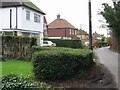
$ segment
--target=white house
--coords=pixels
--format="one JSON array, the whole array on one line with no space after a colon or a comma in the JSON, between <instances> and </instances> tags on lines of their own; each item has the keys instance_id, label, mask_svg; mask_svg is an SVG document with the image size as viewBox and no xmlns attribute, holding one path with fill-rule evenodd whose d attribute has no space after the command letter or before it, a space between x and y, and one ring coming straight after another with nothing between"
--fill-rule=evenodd
<instances>
[{"instance_id":1,"label":"white house","mask_svg":"<svg viewBox=\"0 0 120 90\"><path fill-rule=\"evenodd\" d=\"M43 20L45 13L36 6L31 2L28 0L27 1L26 3L24 0L0 0L1 2L2 7L0 7L0 22L1 20L0 27L0 34L5 35L9 35L24 36L35 37L37 38L37 42L40 44L44 43L43 42Z\"/></svg>"}]
</instances>

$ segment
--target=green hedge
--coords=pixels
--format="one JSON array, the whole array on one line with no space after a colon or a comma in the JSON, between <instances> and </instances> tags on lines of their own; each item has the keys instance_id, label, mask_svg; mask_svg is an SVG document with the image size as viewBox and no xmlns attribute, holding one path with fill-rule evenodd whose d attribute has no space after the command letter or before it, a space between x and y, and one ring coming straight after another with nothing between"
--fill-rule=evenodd
<instances>
[{"instance_id":1,"label":"green hedge","mask_svg":"<svg viewBox=\"0 0 120 90\"><path fill-rule=\"evenodd\" d=\"M73 78L77 73L78 71L81 75L83 70L84 71L90 68L90 67L93 63L92 56L92 52L90 50L86 49L75 49L63 48L59 48L55 47L55 49L50 47L47 50L46 46L44 50L44 46L43 48L42 46L43 50L38 52L37 52L33 54L33 70L34 74L37 79L54 80L63 80Z\"/></svg>"},{"instance_id":2,"label":"green hedge","mask_svg":"<svg viewBox=\"0 0 120 90\"><path fill-rule=\"evenodd\" d=\"M58 50L59 51L60 50L65 51L72 50L72 48L59 47L49 47L37 46L32 46L32 48L33 54L35 52L47 50Z\"/></svg>"},{"instance_id":3,"label":"green hedge","mask_svg":"<svg viewBox=\"0 0 120 90\"><path fill-rule=\"evenodd\" d=\"M32 56L32 51L31 53L32 47L31 49L32 46L38 44L36 42L36 38L25 37L17 36L3 36L1 37L2 39L2 58L5 59L19 59L30 60Z\"/></svg>"},{"instance_id":4,"label":"green hedge","mask_svg":"<svg viewBox=\"0 0 120 90\"><path fill-rule=\"evenodd\" d=\"M10 74L10 75L3 76L1 82L2 80L2 84L0 85L0 89L3 90L42 90L40 89L47 90L45 89L49 90L53 90L53 88L51 86L44 83L39 83L34 81L28 77L24 77L21 75Z\"/></svg>"},{"instance_id":5,"label":"green hedge","mask_svg":"<svg viewBox=\"0 0 120 90\"><path fill-rule=\"evenodd\" d=\"M82 44L81 40L73 40L59 39L43 39L45 40L49 40L57 44L55 45L58 47L63 47L76 48L82 48Z\"/></svg>"}]
</instances>

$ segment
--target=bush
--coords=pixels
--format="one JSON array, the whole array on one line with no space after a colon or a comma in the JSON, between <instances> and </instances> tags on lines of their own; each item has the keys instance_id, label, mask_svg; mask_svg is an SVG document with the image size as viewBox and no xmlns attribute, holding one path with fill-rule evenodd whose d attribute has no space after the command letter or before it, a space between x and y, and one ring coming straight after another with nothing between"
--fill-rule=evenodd
<instances>
[{"instance_id":1,"label":"bush","mask_svg":"<svg viewBox=\"0 0 120 90\"><path fill-rule=\"evenodd\" d=\"M11 75L3 76L2 81L1 90L38 90L48 88L51 90L53 90L52 87L44 83L39 83L32 80L28 77L24 77L20 75L10 74Z\"/></svg>"},{"instance_id":2,"label":"bush","mask_svg":"<svg viewBox=\"0 0 120 90\"><path fill-rule=\"evenodd\" d=\"M72 48L59 47L49 47L37 46L32 46L32 51L34 52L47 50L61 50L65 51L72 50Z\"/></svg>"},{"instance_id":3,"label":"bush","mask_svg":"<svg viewBox=\"0 0 120 90\"><path fill-rule=\"evenodd\" d=\"M25 37L17 36L2 36L2 55L3 57L1 58L6 59L19 59L30 60L32 56L32 52L31 52L33 44L34 45L36 45L36 38Z\"/></svg>"},{"instance_id":4,"label":"bush","mask_svg":"<svg viewBox=\"0 0 120 90\"><path fill-rule=\"evenodd\" d=\"M44 40L49 40L53 42L54 43L56 43L56 46L59 47L63 47L76 48L82 48L82 44L81 40L73 40L59 39L46 39Z\"/></svg>"},{"instance_id":5,"label":"bush","mask_svg":"<svg viewBox=\"0 0 120 90\"><path fill-rule=\"evenodd\" d=\"M56 49L53 50L53 48L49 50L43 50L39 52L34 53L33 56L33 70L34 74L37 79L56 80L62 80L73 78L77 72L79 72L83 70L87 70L92 64L93 63L92 56L92 52L90 50L86 49L78 49L62 48L63 49L55 47Z\"/></svg>"}]
</instances>

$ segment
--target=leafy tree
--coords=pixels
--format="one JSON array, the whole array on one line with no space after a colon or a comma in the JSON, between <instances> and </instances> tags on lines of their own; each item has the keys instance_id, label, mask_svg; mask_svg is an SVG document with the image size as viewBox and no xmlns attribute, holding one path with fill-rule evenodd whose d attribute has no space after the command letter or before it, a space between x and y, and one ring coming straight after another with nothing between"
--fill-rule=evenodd
<instances>
[{"instance_id":1,"label":"leafy tree","mask_svg":"<svg viewBox=\"0 0 120 90\"><path fill-rule=\"evenodd\" d=\"M113 7L106 3L103 4L104 8L104 10L100 12L105 19L106 19L106 23L110 24L108 26L112 32L112 37L114 46L113 44L113 48L120 51L120 1L117 2L115 2L113 3L114 7Z\"/></svg>"}]
</instances>

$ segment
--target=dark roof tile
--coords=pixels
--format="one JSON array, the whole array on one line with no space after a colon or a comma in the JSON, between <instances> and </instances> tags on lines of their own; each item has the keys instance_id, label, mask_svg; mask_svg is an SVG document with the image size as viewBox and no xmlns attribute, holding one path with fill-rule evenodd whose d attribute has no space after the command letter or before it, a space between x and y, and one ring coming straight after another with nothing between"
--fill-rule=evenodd
<instances>
[{"instance_id":1,"label":"dark roof tile","mask_svg":"<svg viewBox=\"0 0 120 90\"><path fill-rule=\"evenodd\" d=\"M35 5L29 0L0 0L1 3L2 1L2 8L6 7L10 7L21 6L25 6L34 10L44 15L45 15L45 13Z\"/></svg>"}]
</instances>

